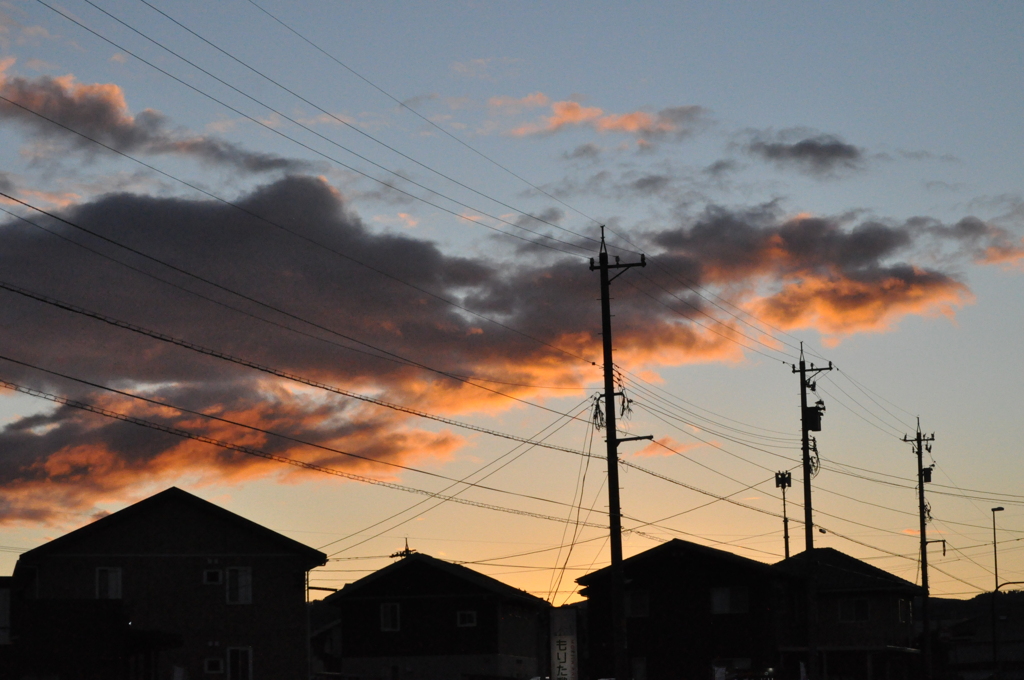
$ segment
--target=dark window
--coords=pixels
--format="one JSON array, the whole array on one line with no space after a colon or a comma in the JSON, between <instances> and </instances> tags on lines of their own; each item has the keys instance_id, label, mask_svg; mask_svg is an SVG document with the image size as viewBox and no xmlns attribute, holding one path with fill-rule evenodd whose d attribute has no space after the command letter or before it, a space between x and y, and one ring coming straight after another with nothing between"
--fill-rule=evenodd
<instances>
[{"instance_id":1,"label":"dark window","mask_svg":"<svg viewBox=\"0 0 1024 680\"><path fill-rule=\"evenodd\" d=\"M226 569L227 587L226 601L230 604L252 604L252 581L251 568L247 567L230 567Z\"/></svg>"},{"instance_id":2,"label":"dark window","mask_svg":"<svg viewBox=\"0 0 1024 680\"><path fill-rule=\"evenodd\" d=\"M398 603L385 603L380 605L380 625L382 631L400 631L400 611Z\"/></svg>"},{"instance_id":3,"label":"dark window","mask_svg":"<svg viewBox=\"0 0 1024 680\"><path fill-rule=\"evenodd\" d=\"M224 660L220 658L208 658L204 660L204 672L210 674L222 674L224 671Z\"/></svg>"},{"instance_id":4,"label":"dark window","mask_svg":"<svg viewBox=\"0 0 1024 680\"><path fill-rule=\"evenodd\" d=\"M223 583L223 571L216 569L208 569L203 571L203 583L207 585L219 585Z\"/></svg>"},{"instance_id":5,"label":"dark window","mask_svg":"<svg viewBox=\"0 0 1024 680\"><path fill-rule=\"evenodd\" d=\"M711 589L711 609L713 614L739 614L748 613L749 609L749 597L747 587L717 587Z\"/></svg>"},{"instance_id":6,"label":"dark window","mask_svg":"<svg viewBox=\"0 0 1024 680\"><path fill-rule=\"evenodd\" d=\"M899 608L898 612L899 616L899 621L902 623L908 623L913 621L912 612L912 602L902 598L899 602Z\"/></svg>"},{"instance_id":7,"label":"dark window","mask_svg":"<svg viewBox=\"0 0 1024 680\"><path fill-rule=\"evenodd\" d=\"M625 602L625 613L627 617L634 618L649 617L649 591L645 590L626 591Z\"/></svg>"},{"instance_id":8,"label":"dark window","mask_svg":"<svg viewBox=\"0 0 1024 680\"><path fill-rule=\"evenodd\" d=\"M839 607L839 620L846 622L865 622L869 620L869 603L867 599L863 598L849 598L840 600Z\"/></svg>"},{"instance_id":9,"label":"dark window","mask_svg":"<svg viewBox=\"0 0 1024 680\"><path fill-rule=\"evenodd\" d=\"M647 680L647 661L646 657L632 657L631 662L632 676L633 680Z\"/></svg>"},{"instance_id":10,"label":"dark window","mask_svg":"<svg viewBox=\"0 0 1024 680\"><path fill-rule=\"evenodd\" d=\"M227 680L251 680L252 676L252 648L244 647L246 648L227 648Z\"/></svg>"},{"instance_id":11,"label":"dark window","mask_svg":"<svg viewBox=\"0 0 1024 680\"><path fill-rule=\"evenodd\" d=\"M122 595L121 580L121 569L118 567L98 567L96 570L96 599L121 599Z\"/></svg>"},{"instance_id":12,"label":"dark window","mask_svg":"<svg viewBox=\"0 0 1024 680\"><path fill-rule=\"evenodd\" d=\"M456 623L457 627L475 627L477 624L477 612L474 610L463 610L457 612Z\"/></svg>"}]
</instances>

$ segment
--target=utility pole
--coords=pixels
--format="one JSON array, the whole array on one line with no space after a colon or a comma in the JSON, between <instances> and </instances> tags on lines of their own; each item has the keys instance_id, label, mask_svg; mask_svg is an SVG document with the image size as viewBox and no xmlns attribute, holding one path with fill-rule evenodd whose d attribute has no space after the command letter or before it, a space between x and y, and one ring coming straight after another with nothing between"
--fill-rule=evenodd
<instances>
[{"instance_id":1,"label":"utility pole","mask_svg":"<svg viewBox=\"0 0 1024 680\"><path fill-rule=\"evenodd\" d=\"M786 502L786 488L791 487L792 483L791 471L780 471L775 474L776 487L782 489L784 535L785 557L787 560L790 556L790 550L787 509Z\"/></svg>"},{"instance_id":2,"label":"utility pole","mask_svg":"<svg viewBox=\"0 0 1024 680\"><path fill-rule=\"evenodd\" d=\"M922 598L922 655L924 678L930 680L932 676L932 663L930 651L929 583L928 578L927 543L926 526L930 509L925 500L924 484L931 481L932 466L925 468L923 464L923 451L931 452L931 444L934 440L934 433L929 436L923 435L920 426L920 420L918 417L916 437L912 439L904 436L903 441L912 444L917 457L920 534L920 550L923 597Z\"/></svg>"},{"instance_id":3,"label":"utility pole","mask_svg":"<svg viewBox=\"0 0 1024 680\"><path fill-rule=\"evenodd\" d=\"M828 367L815 367L813 362L808 369L805 361L802 341L798 366L792 366L793 373L799 373L801 389L802 456L805 527L805 548L808 552L813 549L814 531L812 512L811 479L816 471L810 455L813 440L808 433L821 431L821 420L825 409L824 404L820 399L812 406L808 407L807 390L816 391L816 384L808 376L814 377L821 372L833 370L831 360ZM817 454L816 442L814 448Z\"/></svg>"},{"instance_id":4,"label":"utility pole","mask_svg":"<svg viewBox=\"0 0 1024 680\"><path fill-rule=\"evenodd\" d=\"M640 263L621 263L616 255L614 264L610 264L602 225L598 264L591 257L590 270L600 270L604 378L604 402L605 408L610 531L612 628L611 636L616 680L629 680L631 676L627 644L627 631L624 607L624 577L622 564L621 519L618 474L618 443L652 438L651 436L618 438L616 429L615 388L610 302L610 283L628 268L646 266L645 256L641 254ZM623 270L610 277L609 272L614 269Z\"/></svg>"},{"instance_id":5,"label":"utility pole","mask_svg":"<svg viewBox=\"0 0 1024 680\"><path fill-rule=\"evenodd\" d=\"M832 370L831 360L827 367L815 367L813 363L807 368L801 341L799 365L792 367L794 373L799 373L801 390L802 467L803 483L806 566L807 611L807 636L808 654L807 671L809 680L819 680L818 659L817 565L817 559L813 552L814 528L812 508L811 480L817 470L817 444L808 433L821 431L821 421L825 408L823 401L819 400L812 406L808 406L807 391L816 391L816 385L813 379L819 373ZM813 465L810 454L812 447L816 455Z\"/></svg>"}]
</instances>

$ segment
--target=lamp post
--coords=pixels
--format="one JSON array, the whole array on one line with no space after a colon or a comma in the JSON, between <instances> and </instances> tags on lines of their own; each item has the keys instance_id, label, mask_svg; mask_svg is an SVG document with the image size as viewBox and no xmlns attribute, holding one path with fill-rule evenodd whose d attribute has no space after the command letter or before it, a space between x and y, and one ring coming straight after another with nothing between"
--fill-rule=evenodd
<instances>
[{"instance_id":1,"label":"lamp post","mask_svg":"<svg viewBox=\"0 0 1024 680\"><path fill-rule=\"evenodd\" d=\"M996 528L995 513L1004 510L1002 506L991 508L992 516L993 540L994 574L994 588L991 601L991 622L993 677L998 678L999 659L998 658L998 638L996 604L996 598L999 588L997 539Z\"/></svg>"}]
</instances>

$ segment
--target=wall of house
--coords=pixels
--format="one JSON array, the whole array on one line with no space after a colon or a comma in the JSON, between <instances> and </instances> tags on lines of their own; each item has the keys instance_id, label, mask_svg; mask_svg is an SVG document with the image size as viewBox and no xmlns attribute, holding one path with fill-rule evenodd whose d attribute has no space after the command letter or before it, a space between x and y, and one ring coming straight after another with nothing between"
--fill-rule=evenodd
<instances>
[{"instance_id":1,"label":"wall of house","mask_svg":"<svg viewBox=\"0 0 1024 680\"><path fill-rule=\"evenodd\" d=\"M635 680L666 678L710 678L715 664L726 668L759 670L774 665L776 658L776 636L785 606L784 591L777 587L777 581L762 573L728 561L689 559L684 555L677 554L627 570L627 602L631 602L632 616L628 617L629 649ZM611 678L611 652L609 644L609 604L606 591L595 585L588 588L588 611L591 642L591 676ZM733 589L735 606L723 603L722 589Z\"/></svg>"},{"instance_id":2,"label":"wall of house","mask_svg":"<svg viewBox=\"0 0 1024 680\"><path fill-rule=\"evenodd\" d=\"M170 677L173 666L181 667L193 678L219 677L203 672L206 659L220 659L225 667L231 648L251 649L252 680L301 680L307 676L307 625L305 599L305 568L309 557L284 550L278 542L213 519L201 509L169 507L78 540L21 556L14 575L29 599L97 600L101 595L118 595L133 629L179 633L185 645L161 653L161 677ZM227 570L234 567L248 569L251 577L248 602L228 603ZM120 569L120 593L111 593L98 585L97 569ZM220 583L211 583L205 572L220 573Z\"/></svg>"},{"instance_id":3,"label":"wall of house","mask_svg":"<svg viewBox=\"0 0 1024 680\"><path fill-rule=\"evenodd\" d=\"M822 645L860 646L864 647L877 646L913 646L913 626L908 608L904 607L901 621L900 595L885 593L852 593L823 593L819 595L819 640Z\"/></svg>"}]
</instances>

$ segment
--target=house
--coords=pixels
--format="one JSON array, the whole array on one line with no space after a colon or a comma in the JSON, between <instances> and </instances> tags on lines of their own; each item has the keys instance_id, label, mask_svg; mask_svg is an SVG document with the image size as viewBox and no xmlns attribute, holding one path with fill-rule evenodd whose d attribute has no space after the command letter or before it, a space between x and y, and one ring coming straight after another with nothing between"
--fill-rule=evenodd
<instances>
[{"instance_id":1,"label":"house","mask_svg":"<svg viewBox=\"0 0 1024 680\"><path fill-rule=\"evenodd\" d=\"M777 639L794 618L793 578L769 565L728 552L676 539L624 560L627 642L633 680L681 678L710 678L763 677L772 673L777 661ZM589 641L588 676L594 678L614 677L610 638L611 602L610 568L606 567L577 579L587 600Z\"/></svg>"},{"instance_id":2,"label":"house","mask_svg":"<svg viewBox=\"0 0 1024 680\"><path fill-rule=\"evenodd\" d=\"M547 676L548 602L463 566L453 564L406 549L398 561L356 581L324 599L323 604L337 609L338 623L332 625L321 616L313 654L321 660L322 668L349 678L369 679L464 680L520 679Z\"/></svg>"},{"instance_id":3,"label":"house","mask_svg":"<svg viewBox=\"0 0 1024 680\"><path fill-rule=\"evenodd\" d=\"M933 598L931 604L931 617L939 626L938 642L932 647L935 658L936 677L952 680L987 680L995 676L1003 680L1024 680L1024 590L998 593L993 611L993 592L982 593L969 600L953 600ZM994 652L998 652L999 672L994 674L993 665ZM995 617L997 638L993 646L993 613Z\"/></svg>"},{"instance_id":4,"label":"house","mask_svg":"<svg viewBox=\"0 0 1024 680\"><path fill-rule=\"evenodd\" d=\"M883 570L831 548L818 548L800 553L774 565L775 569L800 579L813 575L818 624L818 651L822 676L835 680L848 678L860 680L917 678L921 661L915 638L912 611L913 598L924 595L920 587ZM808 648L806 627L790 627L780 646L782 677L799 677L799 664L806 661Z\"/></svg>"},{"instance_id":5,"label":"house","mask_svg":"<svg viewBox=\"0 0 1024 680\"><path fill-rule=\"evenodd\" d=\"M87 677L147 679L298 680L308 677L306 578L308 570L327 562L322 553L177 488L171 488L20 555L12 581L11 632L19 677L45 672L56 678ZM95 674L66 671L57 661L74 658L83 648L95 657Z\"/></svg>"}]
</instances>

